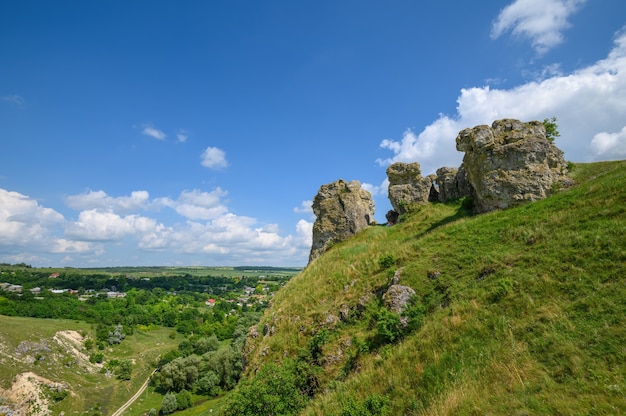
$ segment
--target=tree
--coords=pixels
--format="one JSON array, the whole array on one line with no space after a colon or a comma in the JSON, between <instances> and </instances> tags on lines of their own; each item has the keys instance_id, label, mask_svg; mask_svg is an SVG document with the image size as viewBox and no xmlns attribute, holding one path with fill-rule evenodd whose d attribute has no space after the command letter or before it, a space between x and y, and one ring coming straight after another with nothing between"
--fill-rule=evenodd
<instances>
[{"instance_id":1,"label":"tree","mask_svg":"<svg viewBox=\"0 0 626 416\"><path fill-rule=\"evenodd\" d=\"M286 360L281 367L273 363L264 364L252 380L243 380L237 389L232 393L224 411L226 416L246 416L295 415L303 408L308 400L307 395L302 394L298 380L297 370L294 361Z\"/></svg>"},{"instance_id":2,"label":"tree","mask_svg":"<svg viewBox=\"0 0 626 416\"><path fill-rule=\"evenodd\" d=\"M558 132L557 118L553 116L554 117L544 119L543 122L546 132L546 138L551 141L554 141L556 137L560 136L559 130Z\"/></svg>"},{"instance_id":3,"label":"tree","mask_svg":"<svg viewBox=\"0 0 626 416\"><path fill-rule=\"evenodd\" d=\"M112 332L108 332L107 342L111 345L118 344L119 344L124 340L125 336L125 335L123 331L123 326L119 323Z\"/></svg>"},{"instance_id":4,"label":"tree","mask_svg":"<svg viewBox=\"0 0 626 416\"><path fill-rule=\"evenodd\" d=\"M210 337L202 337L196 340L193 344L194 354L202 355L208 352L218 350L220 346L220 342L217 337L214 335Z\"/></svg>"},{"instance_id":5,"label":"tree","mask_svg":"<svg viewBox=\"0 0 626 416\"><path fill-rule=\"evenodd\" d=\"M176 396L173 392L167 392L163 398L161 405L161 412L164 414L170 414L174 412L178 409L178 405L177 401Z\"/></svg>"},{"instance_id":6,"label":"tree","mask_svg":"<svg viewBox=\"0 0 626 416\"><path fill-rule=\"evenodd\" d=\"M125 359L120 361L116 371L118 379L123 380L129 380L131 379L132 369L132 361L128 359Z\"/></svg>"},{"instance_id":7,"label":"tree","mask_svg":"<svg viewBox=\"0 0 626 416\"><path fill-rule=\"evenodd\" d=\"M220 388L219 387L220 379L214 371L210 370L203 373L202 377L196 382L195 387L195 392L198 394L210 396L216 396L219 392Z\"/></svg>"},{"instance_id":8,"label":"tree","mask_svg":"<svg viewBox=\"0 0 626 416\"><path fill-rule=\"evenodd\" d=\"M178 410L182 410L191 407L193 405L191 393L183 388L176 396L177 406Z\"/></svg>"}]
</instances>

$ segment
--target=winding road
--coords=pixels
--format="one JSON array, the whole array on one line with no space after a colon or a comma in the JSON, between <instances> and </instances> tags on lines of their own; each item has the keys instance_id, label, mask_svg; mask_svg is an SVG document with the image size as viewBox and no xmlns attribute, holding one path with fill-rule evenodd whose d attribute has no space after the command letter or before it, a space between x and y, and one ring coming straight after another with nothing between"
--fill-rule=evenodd
<instances>
[{"instance_id":1,"label":"winding road","mask_svg":"<svg viewBox=\"0 0 626 416\"><path fill-rule=\"evenodd\" d=\"M143 392L144 392L148 385L152 376L156 371L156 369L155 369L135 394L122 406L115 412L111 415L114 416L121 416L123 413L125 411L131 406L134 401L138 399Z\"/></svg>"}]
</instances>

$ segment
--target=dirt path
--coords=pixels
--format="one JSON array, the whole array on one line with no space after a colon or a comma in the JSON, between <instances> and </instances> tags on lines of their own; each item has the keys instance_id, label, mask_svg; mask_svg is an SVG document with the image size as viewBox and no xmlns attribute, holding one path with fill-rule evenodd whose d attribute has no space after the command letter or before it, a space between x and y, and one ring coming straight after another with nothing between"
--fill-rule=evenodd
<instances>
[{"instance_id":1,"label":"dirt path","mask_svg":"<svg viewBox=\"0 0 626 416\"><path fill-rule=\"evenodd\" d=\"M121 416L123 413L125 411L130 407L135 400L137 400L147 387L152 376L156 371L155 369L135 394L122 406L115 412L111 415L114 416Z\"/></svg>"}]
</instances>

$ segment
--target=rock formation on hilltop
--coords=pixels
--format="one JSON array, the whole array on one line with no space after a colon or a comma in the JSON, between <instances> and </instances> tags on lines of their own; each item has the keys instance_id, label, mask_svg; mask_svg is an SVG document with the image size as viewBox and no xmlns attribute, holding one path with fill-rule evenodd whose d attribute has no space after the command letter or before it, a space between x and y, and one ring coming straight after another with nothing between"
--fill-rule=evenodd
<instances>
[{"instance_id":1,"label":"rock formation on hilltop","mask_svg":"<svg viewBox=\"0 0 626 416\"><path fill-rule=\"evenodd\" d=\"M396 162L389 166L386 171L389 180L388 197L393 208L400 215L406 213L409 206L414 203L424 203L428 202L435 175L430 175L426 177L422 177L420 164L416 162L410 163Z\"/></svg>"},{"instance_id":2,"label":"rock formation on hilltop","mask_svg":"<svg viewBox=\"0 0 626 416\"><path fill-rule=\"evenodd\" d=\"M462 164L459 168L443 167L436 170L437 199L440 202L445 202L450 200L457 199L473 195L473 189L468 179L465 167Z\"/></svg>"},{"instance_id":3,"label":"rock formation on hilltop","mask_svg":"<svg viewBox=\"0 0 626 416\"><path fill-rule=\"evenodd\" d=\"M563 152L546 138L546 131L542 122L534 121L526 123L511 119L495 120L491 127L482 125L462 130L456 138L456 149L465 152L463 163L469 180L474 190L474 205L477 212L486 212L498 209L502 209L528 202L545 198L550 195L556 184L564 184L568 182L567 173L567 164L563 157Z\"/></svg>"},{"instance_id":4,"label":"rock formation on hilltop","mask_svg":"<svg viewBox=\"0 0 626 416\"><path fill-rule=\"evenodd\" d=\"M313 226L313 234L312 245L309 259L309 263L318 257L333 244L344 240L358 233L374 222L375 205L370 192L362 188L360 182L356 181L347 182L341 179L332 183L321 186L313 201L312 209L316 216L316 220Z\"/></svg>"},{"instance_id":5,"label":"rock formation on hilltop","mask_svg":"<svg viewBox=\"0 0 626 416\"><path fill-rule=\"evenodd\" d=\"M479 213L505 208L545 198L550 195L557 185L569 185L571 181L567 176L567 165L562 152L547 138L544 123L537 121L525 123L514 119L495 120L491 126L482 125L460 131L456 139L456 149L465 153L462 164L458 169L446 167L438 169L437 173L422 177L420 163L393 163L386 170L389 182L388 197L393 208L386 215L389 225L395 224L400 215L407 213L411 205L432 202L444 202L469 196L473 199L475 211ZM317 218L313 227L313 238L309 262L317 258L333 244L353 236L374 222L374 203L370 193L361 188L359 181L347 182L340 180L321 187L313 202L313 210Z\"/></svg>"}]
</instances>

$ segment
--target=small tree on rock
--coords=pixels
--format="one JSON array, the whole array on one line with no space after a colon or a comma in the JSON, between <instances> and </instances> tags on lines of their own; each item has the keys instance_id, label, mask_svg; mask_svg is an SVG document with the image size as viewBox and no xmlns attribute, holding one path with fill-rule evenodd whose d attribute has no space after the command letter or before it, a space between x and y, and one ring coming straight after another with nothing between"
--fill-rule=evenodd
<instances>
[{"instance_id":1,"label":"small tree on rock","mask_svg":"<svg viewBox=\"0 0 626 416\"><path fill-rule=\"evenodd\" d=\"M546 132L546 138L551 141L555 141L555 138L560 136L560 132L558 131L557 118L553 116L554 117L544 119L543 122Z\"/></svg>"}]
</instances>

